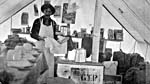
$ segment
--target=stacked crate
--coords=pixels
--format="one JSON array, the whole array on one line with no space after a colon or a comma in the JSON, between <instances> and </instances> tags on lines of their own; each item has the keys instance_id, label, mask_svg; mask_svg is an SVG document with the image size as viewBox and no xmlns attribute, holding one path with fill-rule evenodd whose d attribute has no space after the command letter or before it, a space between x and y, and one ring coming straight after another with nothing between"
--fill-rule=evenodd
<instances>
[{"instance_id":1,"label":"stacked crate","mask_svg":"<svg viewBox=\"0 0 150 84\"><path fill-rule=\"evenodd\" d=\"M150 84L150 64L146 64L146 74L145 72L146 80L146 84Z\"/></svg>"}]
</instances>

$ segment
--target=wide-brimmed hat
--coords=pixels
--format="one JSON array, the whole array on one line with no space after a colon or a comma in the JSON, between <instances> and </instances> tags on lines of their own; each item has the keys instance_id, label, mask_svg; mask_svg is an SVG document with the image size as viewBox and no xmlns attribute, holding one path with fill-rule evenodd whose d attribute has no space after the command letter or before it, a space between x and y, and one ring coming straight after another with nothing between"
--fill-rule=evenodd
<instances>
[{"instance_id":1,"label":"wide-brimmed hat","mask_svg":"<svg viewBox=\"0 0 150 84\"><path fill-rule=\"evenodd\" d=\"M41 10L43 13L45 9L50 8L52 12L53 15L55 12L55 8L50 4L45 4L41 6Z\"/></svg>"}]
</instances>

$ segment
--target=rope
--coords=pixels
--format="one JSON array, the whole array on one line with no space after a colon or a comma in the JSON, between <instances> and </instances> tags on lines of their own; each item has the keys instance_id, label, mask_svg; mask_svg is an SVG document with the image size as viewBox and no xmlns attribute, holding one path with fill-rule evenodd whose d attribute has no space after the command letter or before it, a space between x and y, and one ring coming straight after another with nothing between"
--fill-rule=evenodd
<instances>
[{"instance_id":1,"label":"rope","mask_svg":"<svg viewBox=\"0 0 150 84\"><path fill-rule=\"evenodd\" d=\"M121 43L120 41L119 50L121 50Z\"/></svg>"},{"instance_id":2,"label":"rope","mask_svg":"<svg viewBox=\"0 0 150 84\"><path fill-rule=\"evenodd\" d=\"M43 0L41 0L40 5L41 8L42 4ZM40 15L39 16L41 17L42 10L41 12L40 10Z\"/></svg>"},{"instance_id":3,"label":"rope","mask_svg":"<svg viewBox=\"0 0 150 84\"><path fill-rule=\"evenodd\" d=\"M11 32L12 27L12 15L10 19L11 20L10 23L10 29ZM10 31L10 35L12 34L12 31L11 33Z\"/></svg>"},{"instance_id":4,"label":"rope","mask_svg":"<svg viewBox=\"0 0 150 84\"><path fill-rule=\"evenodd\" d=\"M121 43L120 41L119 49L121 50ZM123 31L123 26L121 30Z\"/></svg>"},{"instance_id":5,"label":"rope","mask_svg":"<svg viewBox=\"0 0 150 84\"><path fill-rule=\"evenodd\" d=\"M148 43L146 47L145 58L147 58L147 54L148 48Z\"/></svg>"},{"instance_id":6,"label":"rope","mask_svg":"<svg viewBox=\"0 0 150 84\"><path fill-rule=\"evenodd\" d=\"M133 49L133 53L135 53L136 43L136 39L134 45Z\"/></svg>"}]
</instances>

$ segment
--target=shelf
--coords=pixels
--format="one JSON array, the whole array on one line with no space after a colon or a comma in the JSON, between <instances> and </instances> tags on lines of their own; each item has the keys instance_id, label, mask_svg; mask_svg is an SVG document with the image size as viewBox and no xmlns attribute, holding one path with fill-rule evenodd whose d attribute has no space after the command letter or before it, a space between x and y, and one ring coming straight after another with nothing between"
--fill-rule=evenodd
<instances>
[{"instance_id":1,"label":"shelf","mask_svg":"<svg viewBox=\"0 0 150 84\"><path fill-rule=\"evenodd\" d=\"M106 39L104 40L109 41L120 42L124 40L115 40Z\"/></svg>"},{"instance_id":2,"label":"shelf","mask_svg":"<svg viewBox=\"0 0 150 84\"><path fill-rule=\"evenodd\" d=\"M18 34L31 34L29 33L21 32Z\"/></svg>"}]
</instances>

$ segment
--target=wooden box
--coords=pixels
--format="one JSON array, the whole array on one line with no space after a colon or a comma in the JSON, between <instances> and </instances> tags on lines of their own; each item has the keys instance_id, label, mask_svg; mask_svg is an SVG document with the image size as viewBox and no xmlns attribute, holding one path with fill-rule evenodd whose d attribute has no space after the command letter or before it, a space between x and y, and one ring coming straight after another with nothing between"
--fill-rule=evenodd
<instances>
[{"instance_id":1,"label":"wooden box","mask_svg":"<svg viewBox=\"0 0 150 84\"><path fill-rule=\"evenodd\" d=\"M120 75L104 75L103 84L122 84L122 76Z\"/></svg>"},{"instance_id":2,"label":"wooden box","mask_svg":"<svg viewBox=\"0 0 150 84\"><path fill-rule=\"evenodd\" d=\"M146 68L145 72L147 73L145 73L146 79L146 84L150 84L150 64L146 64Z\"/></svg>"},{"instance_id":3,"label":"wooden box","mask_svg":"<svg viewBox=\"0 0 150 84\"><path fill-rule=\"evenodd\" d=\"M69 62L59 62L58 64L57 71L57 75L60 77L68 78L72 79L75 83L76 84L103 84L103 72L104 66L100 65L102 64L96 63L85 63L81 62L83 63Z\"/></svg>"}]
</instances>

